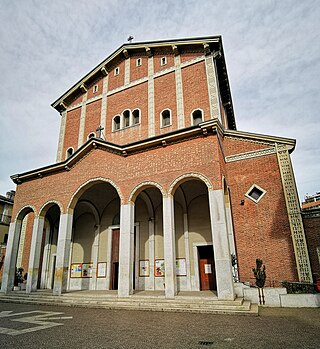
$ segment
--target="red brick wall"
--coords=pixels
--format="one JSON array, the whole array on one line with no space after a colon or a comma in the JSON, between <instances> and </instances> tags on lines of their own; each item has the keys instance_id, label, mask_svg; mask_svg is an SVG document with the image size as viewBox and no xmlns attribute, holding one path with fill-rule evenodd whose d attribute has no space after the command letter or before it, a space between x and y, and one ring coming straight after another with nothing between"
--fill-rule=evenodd
<instances>
[{"instance_id":1,"label":"red brick wall","mask_svg":"<svg viewBox=\"0 0 320 349\"><path fill-rule=\"evenodd\" d=\"M87 99L90 99L97 96L102 94L103 90L103 79L99 79L101 80L97 81L88 88L87 95ZM93 88L96 84L98 87L98 91L94 93L93 90Z\"/></svg>"},{"instance_id":2,"label":"red brick wall","mask_svg":"<svg viewBox=\"0 0 320 349\"><path fill-rule=\"evenodd\" d=\"M202 52L197 53L191 52L187 53L184 53L180 54L181 63L187 61L191 60L198 57L203 56L204 53Z\"/></svg>"},{"instance_id":3,"label":"red brick wall","mask_svg":"<svg viewBox=\"0 0 320 349\"><path fill-rule=\"evenodd\" d=\"M109 72L108 81L108 91L109 91L124 85L125 62L124 60L120 62L118 63L120 64L115 65L111 71ZM119 75L114 76L114 68L117 68L115 67L119 67L120 70Z\"/></svg>"},{"instance_id":4,"label":"red brick wall","mask_svg":"<svg viewBox=\"0 0 320 349\"><path fill-rule=\"evenodd\" d=\"M29 261L30 252L32 235L33 229L34 217L34 213L32 212L31 211L28 215L25 237L23 253L22 258L22 267L24 270L23 275L28 271Z\"/></svg>"},{"instance_id":5,"label":"red brick wall","mask_svg":"<svg viewBox=\"0 0 320 349\"><path fill-rule=\"evenodd\" d=\"M207 136L179 143L124 157L98 149L94 150L74 166L70 171L66 171L23 183L18 185L13 210L13 218L21 207L30 204L35 206L37 210L47 201L54 200L60 201L65 209L73 195L81 184L91 178L102 177L111 179L119 186L126 200L134 187L143 181L156 181L167 190L174 179L183 174L190 172L201 173L210 178L215 189L221 188L221 179L220 164L218 158L217 141L214 136ZM210 152L211 156L207 157Z\"/></svg>"},{"instance_id":6,"label":"red brick wall","mask_svg":"<svg viewBox=\"0 0 320 349\"><path fill-rule=\"evenodd\" d=\"M320 276L320 270L319 259L317 253L317 247L320 247L320 216L309 216L303 215L303 221L305 232L308 247L311 266L312 272L314 274L319 274Z\"/></svg>"},{"instance_id":7,"label":"red brick wall","mask_svg":"<svg viewBox=\"0 0 320 349\"><path fill-rule=\"evenodd\" d=\"M257 150L273 147L268 145L256 143L250 141L245 139L237 138L225 137L224 141L223 142L224 152L226 156Z\"/></svg>"},{"instance_id":8,"label":"red brick wall","mask_svg":"<svg viewBox=\"0 0 320 349\"><path fill-rule=\"evenodd\" d=\"M141 56L137 55L139 56L131 56L130 59L130 82L143 78L148 76L148 57L146 56ZM142 65L137 67L136 64L136 60L141 57Z\"/></svg>"},{"instance_id":9,"label":"red brick wall","mask_svg":"<svg viewBox=\"0 0 320 349\"><path fill-rule=\"evenodd\" d=\"M148 120L148 85L147 82L109 96L107 102L107 115L105 135L107 140L117 144L124 144L143 139L148 137L148 128L147 124ZM139 108L141 112L140 119L140 125L133 126L120 131L112 132L112 121L114 116L122 113L124 110L129 109L132 111L137 108Z\"/></svg>"},{"instance_id":10,"label":"red brick wall","mask_svg":"<svg viewBox=\"0 0 320 349\"><path fill-rule=\"evenodd\" d=\"M230 187L235 236L239 265L240 280L254 282L253 277L252 268L255 267L255 261L257 258L262 259L266 267L267 277L267 286L278 286L282 280L298 281L297 275L292 240L280 174L276 155L272 155L241 161L231 162L226 165L228 173L227 180ZM244 196L253 184L255 184L266 190L265 196L257 203ZM241 200L244 200L244 205L241 205Z\"/></svg>"},{"instance_id":11,"label":"red brick wall","mask_svg":"<svg viewBox=\"0 0 320 349\"><path fill-rule=\"evenodd\" d=\"M176 97L175 76L174 72L158 77L154 81L154 92L156 97L155 100L155 133L156 135L169 132L177 129L177 120ZM172 121L172 126L160 128L160 113L165 109L171 109Z\"/></svg>"},{"instance_id":12,"label":"red brick wall","mask_svg":"<svg viewBox=\"0 0 320 349\"><path fill-rule=\"evenodd\" d=\"M191 112L195 109L199 108L203 110L204 116L204 120L210 120L210 110L208 93L207 84L205 65L204 61L194 64L182 69L183 92L184 102L185 124L186 127L191 126Z\"/></svg>"},{"instance_id":13,"label":"red brick wall","mask_svg":"<svg viewBox=\"0 0 320 349\"><path fill-rule=\"evenodd\" d=\"M174 57L173 53L163 52L156 52L154 55L154 71L155 73L169 68L174 66ZM161 63L161 59L162 57L166 57L167 59L167 64L162 66Z\"/></svg>"},{"instance_id":14,"label":"red brick wall","mask_svg":"<svg viewBox=\"0 0 320 349\"><path fill-rule=\"evenodd\" d=\"M86 141L88 136L91 132L95 132L95 133L98 137L96 130L99 126L100 125L101 105L101 100L98 100L87 105L86 108L86 117L85 121L84 138L84 142Z\"/></svg>"},{"instance_id":15,"label":"red brick wall","mask_svg":"<svg viewBox=\"0 0 320 349\"><path fill-rule=\"evenodd\" d=\"M76 151L78 147L79 126L80 126L81 107L76 109L75 109L68 112L66 118L66 124L64 141L62 153L62 160L64 160L66 156L66 151L69 147L73 147Z\"/></svg>"}]
</instances>

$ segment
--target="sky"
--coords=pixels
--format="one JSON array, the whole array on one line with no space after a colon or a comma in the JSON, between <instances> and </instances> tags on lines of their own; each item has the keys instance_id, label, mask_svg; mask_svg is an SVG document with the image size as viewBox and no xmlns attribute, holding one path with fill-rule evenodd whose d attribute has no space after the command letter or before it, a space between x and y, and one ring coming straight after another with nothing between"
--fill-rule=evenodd
<instances>
[{"instance_id":1,"label":"sky","mask_svg":"<svg viewBox=\"0 0 320 349\"><path fill-rule=\"evenodd\" d=\"M320 191L320 164L319 157L320 141L319 128L320 92L320 4L318 0L249 0L203 0L199 1L141 0L112 0L52 0L1 0L0 5L0 188L1 195L16 188L9 176L55 163L61 115L49 105L126 41L130 34L134 37L133 42L218 35L222 36L237 126L238 130L297 139L297 143L292 158L300 201L307 193L311 195Z\"/></svg>"}]
</instances>

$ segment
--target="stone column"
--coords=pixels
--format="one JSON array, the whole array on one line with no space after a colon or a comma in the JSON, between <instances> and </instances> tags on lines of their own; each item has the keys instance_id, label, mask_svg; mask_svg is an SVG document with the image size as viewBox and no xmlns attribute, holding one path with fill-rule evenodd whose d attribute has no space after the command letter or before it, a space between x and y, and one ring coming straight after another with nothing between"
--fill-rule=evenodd
<instances>
[{"instance_id":1,"label":"stone column","mask_svg":"<svg viewBox=\"0 0 320 349\"><path fill-rule=\"evenodd\" d=\"M187 288L190 292L192 288L191 285L191 275L190 256L189 239L188 214L184 212L183 217L184 234L185 248L186 263L187 279Z\"/></svg>"},{"instance_id":2,"label":"stone column","mask_svg":"<svg viewBox=\"0 0 320 349\"><path fill-rule=\"evenodd\" d=\"M134 203L128 203L130 204L121 205L120 212L120 231L119 254L119 274L118 293L118 297L129 297L129 295L133 293L133 274L134 252Z\"/></svg>"},{"instance_id":3,"label":"stone column","mask_svg":"<svg viewBox=\"0 0 320 349\"><path fill-rule=\"evenodd\" d=\"M40 260L42 240L43 235L44 221L44 217L34 218L32 237L30 251L28 271L28 275L26 289L26 293L30 293L37 290L38 277L40 277L39 272Z\"/></svg>"},{"instance_id":4,"label":"stone column","mask_svg":"<svg viewBox=\"0 0 320 349\"><path fill-rule=\"evenodd\" d=\"M73 214L66 213L60 215L60 220L59 227L57 248L56 259L56 266L54 280L53 295L60 295L67 290L68 276L70 257L70 248L71 244L72 230Z\"/></svg>"},{"instance_id":5,"label":"stone column","mask_svg":"<svg viewBox=\"0 0 320 349\"><path fill-rule=\"evenodd\" d=\"M9 228L8 239L5 258L4 261L4 265L2 279L1 291L5 293L12 291L14 285L15 271L17 256L18 252L19 242L21 227L21 220L16 220L15 222L11 223Z\"/></svg>"},{"instance_id":6,"label":"stone column","mask_svg":"<svg viewBox=\"0 0 320 349\"><path fill-rule=\"evenodd\" d=\"M165 271L165 298L173 298L176 294L176 268L175 245L175 239L174 216L174 206L173 197L171 195L167 197L163 197L163 225L164 247Z\"/></svg>"},{"instance_id":7,"label":"stone column","mask_svg":"<svg viewBox=\"0 0 320 349\"><path fill-rule=\"evenodd\" d=\"M233 300L235 299L235 294L233 284L231 257L229 248L227 222L224 205L224 195L223 190L208 190L209 202L209 206L211 222L212 237L214 252L217 287L218 299Z\"/></svg>"},{"instance_id":8,"label":"stone column","mask_svg":"<svg viewBox=\"0 0 320 349\"><path fill-rule=\"evenodd\" d=\"M150 278L151 282L150 283L151 290L155 290L155 282L154 271L155 243L155 238L154 234L155 228L155 221L154 217L150 217L148 227L149 225L149 256Z\"/></svg>"},{"instance_id":9,"label":"stone column","mask_svg":"<svg viewBox=\"0 0 320 349\"><path fill-rule=\"evenodd\" d=\"M90 281L90 289L95 290L96 290L97 286L97 269L98 259L99 245L100 225L96 225L95 228L94 236L94 240L92 248L92 260L93 264L92 273L92 277Z\"/></svg>"}]
</instances>

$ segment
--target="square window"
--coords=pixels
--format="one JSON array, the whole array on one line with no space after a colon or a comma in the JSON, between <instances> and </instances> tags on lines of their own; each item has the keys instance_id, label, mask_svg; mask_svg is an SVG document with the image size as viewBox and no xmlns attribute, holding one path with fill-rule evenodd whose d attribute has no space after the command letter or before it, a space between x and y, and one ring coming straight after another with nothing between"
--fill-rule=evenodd
<instances>
[{"instance_id":1,"label":"square window","mask_svg":"<svg viewBox=\"0 0 320 349\"><path fill-rule=\"evenodd\" d=\"M260 187L254 184L251 187L245 195L247 197L256 203L258 203L266 193L266 191Z\"/></svg>"}]
</instances>

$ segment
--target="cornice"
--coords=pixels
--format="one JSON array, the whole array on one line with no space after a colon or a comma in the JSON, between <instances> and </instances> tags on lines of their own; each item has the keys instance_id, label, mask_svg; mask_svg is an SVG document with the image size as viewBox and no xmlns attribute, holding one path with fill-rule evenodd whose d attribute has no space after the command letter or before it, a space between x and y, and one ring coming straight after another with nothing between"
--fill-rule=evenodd
<instances>
[{"instance_id":1,"label":"cornice","mask_svg":"<svg viewBox=\"0 0 320 349\"><path fill-rule=\"evenodd\" d=\"M54 102L50 105L59 111L65 104L65 99L72 94L78 90L84 90L88 81L96 75L99 74L105 75L108 74L108 70L106 66L119 55L130 57L130 51L141 49L145 50L148 55L152 55L152 49L160 47L169 47L171 51L175 54L179 51L179 47L190 45L203 45L204 52L208 51L208 47L212 44L217 44L221 45L221 36L208 36L210 37L187 38L144 42L132 43L124 44L121 46L86 75L68 90Z\"/></svg>"}]
</instances>

